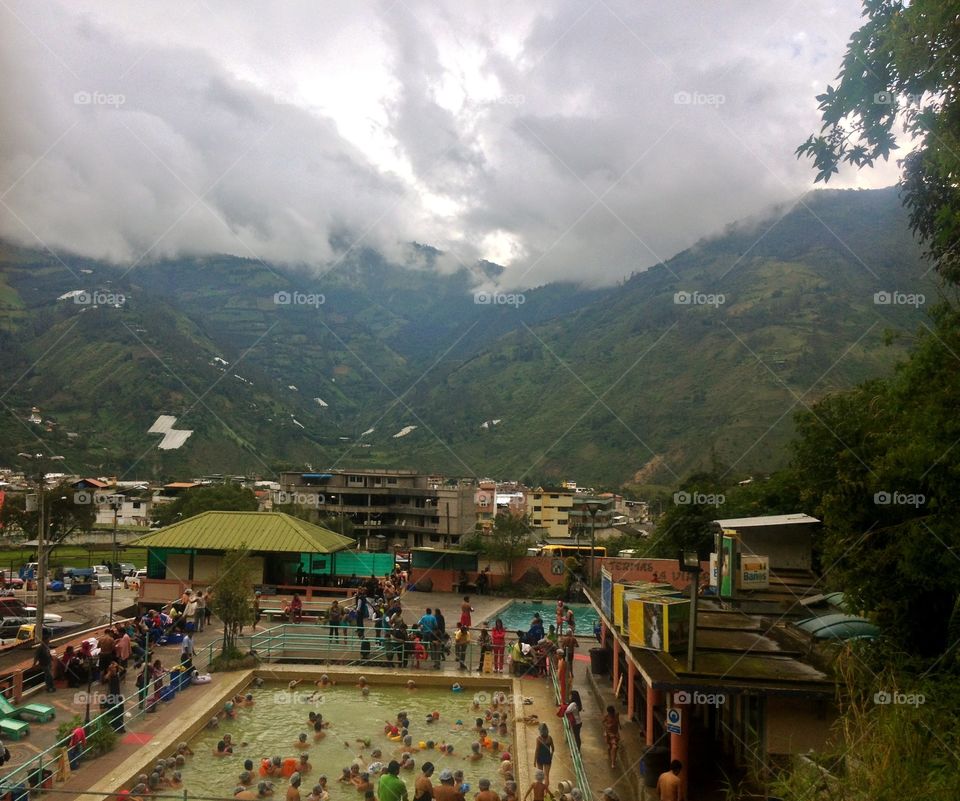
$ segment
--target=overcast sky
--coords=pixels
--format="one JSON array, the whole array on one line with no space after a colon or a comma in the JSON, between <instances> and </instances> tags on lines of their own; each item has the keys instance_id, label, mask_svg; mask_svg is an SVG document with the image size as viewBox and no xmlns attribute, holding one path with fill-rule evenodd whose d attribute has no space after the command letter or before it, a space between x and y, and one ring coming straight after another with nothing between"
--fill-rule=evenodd
<instances>
[{"instance_id":1,"label":"overcast sky","mask_svg":"<svg viewBox=\"0 0 960 801\"><path fill-rule=\"evenodd\" d=\"M814 172L792 152L818 124L815 95L834 79L849 35L859 24L860 3L852 0L733 0L656 3L621 0L556 0L538 3L394 0L380 3L346 2L47 2L6 0L0 7L3 79L0 88L0 235L34 247L43 245L130 265L165 256L222 252L325 269L349 247L373 246L400 263L411 258L408 242L419 241L446 251L449 265L485 258L507 265L505 285L535 285L555 278L606 284L670 256L700 238L811 189ZM843 175L837 186L885 186L897 180L892 163L868 173Z\"/></svg>"}]
</instances>

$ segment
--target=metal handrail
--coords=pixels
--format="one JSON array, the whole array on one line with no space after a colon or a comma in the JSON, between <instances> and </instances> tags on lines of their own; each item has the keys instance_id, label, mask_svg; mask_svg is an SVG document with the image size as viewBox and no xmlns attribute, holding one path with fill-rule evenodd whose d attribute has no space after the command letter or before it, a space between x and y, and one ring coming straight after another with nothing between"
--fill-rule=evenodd
<instances>
[{"instance_id":1,"label":"metal handrail","mask_svg":"<svg viewBox=\"0 0 960 801\"><path fill-rule=\"evenodd\" d=\"M588 793L589 785L579 748L577 746L573 731L567 717L563 714L561 723L573 764L576 780L584 799L591 797ZM560 688L556 674L556 667L552 660L547 659L548 671L553 685L555 701L558 705L565 704L566 700L561 698Z\"/></svg>"}]
</instances>

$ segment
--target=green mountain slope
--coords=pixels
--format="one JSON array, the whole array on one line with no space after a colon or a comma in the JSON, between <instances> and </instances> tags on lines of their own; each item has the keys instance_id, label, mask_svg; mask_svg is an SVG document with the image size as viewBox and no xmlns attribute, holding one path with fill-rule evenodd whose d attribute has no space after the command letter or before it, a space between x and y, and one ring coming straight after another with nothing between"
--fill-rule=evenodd
<instances>
[{"instance_id":1,"label":"green mountain slope","mask_svg":"<svg viewBox=\"0 0 960 801\"><path fill-rule=\"evenodd\" d=\"M933 293L893 190L875 192L815 192L777 222L775 218L702 244L631 280L614 295L553 321L505 335L495 346L448 371L442 380L420 389L413 402L424 425L398 445L382 442L381 458L442 466L446 469L537 480L575 477L583 482L665 484L715 460L732 465L737 473L769 470L783 464L794 412L827 392L890 370L904 346L884 344L887 331L912 332L922 319L922 307L875 304L875 292ZM716 306L675 303L678 292L723 296ZM398 414L391 426L417 421ZM500 418L501 424L481 428L482 421Z\"/></svg>"},{"instance_id":2,"label":"green mountain slope","mask_svg":"<svg viewBox=\"0 0 960 801\"><path fill-rule=\"evenodd\" d=\"M0 369L5 377L0 435L0 463L15 463L17 451L45 449L66 456L69 470L163 478L212 472L269 474L285 466L403 465L460 474L509 476L534 481L571 477L588 483L665 483L718 457L739 472L764 471L782 463L793 412L826 392L890 370L903 346L883 342L887 330L912 332L923 318L922 307L874 304L875 291L932 292L894 191L813 193L788 213L729 231L611 289L593 290L558 283L523 292L523 305L476 303L472 291L481 276L463 269L453 275L396 267L369 250L350 255L324 275L225 256L173 260L127 268L6 246L0 247ZM178 416L177 426L196 432L179 451L160 451L148 428L160 413ZM90 306L57 297L82 288L124 295L123 304ZM49 429L25 421L34 404L57 424ZM477 271L495 276L495 265L479 265ZM677 293L689 293L690 303L675 303Z\"/></svg>"}]
</instances>

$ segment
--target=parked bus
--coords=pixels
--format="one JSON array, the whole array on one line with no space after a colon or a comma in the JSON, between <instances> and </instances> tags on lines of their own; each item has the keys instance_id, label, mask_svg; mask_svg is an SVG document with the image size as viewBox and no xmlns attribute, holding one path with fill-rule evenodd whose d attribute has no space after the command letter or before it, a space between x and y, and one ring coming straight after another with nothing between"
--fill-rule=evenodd
<instances>
[{"instance_id":1,"label":"parked bus","mask_svg":"<svg viewBox=\"0 0 960 801\"><path fill-rule=\"evenodd\" d=\"M607 555L606 547L601 546L597 546L591 549L590 545L565 545L550 544L541 546L539 550L540 555L564 558L571 556L579 558L585 558L590 556L592 552L595 557L601 558Z\"/></svg>"}]
</instances>

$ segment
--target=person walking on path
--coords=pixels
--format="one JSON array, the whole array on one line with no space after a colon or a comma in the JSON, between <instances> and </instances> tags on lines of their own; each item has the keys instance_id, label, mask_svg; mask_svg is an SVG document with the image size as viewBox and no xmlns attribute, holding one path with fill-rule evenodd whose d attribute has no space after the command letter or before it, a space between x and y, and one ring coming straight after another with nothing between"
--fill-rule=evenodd
<instances>
[{"instance_id":1,"label":"person walking on path","mask_svg":"<svg viewBox=\"0 0 960 801\"><path fill-rule=\"evenodd\" d=\"M610 766L612 770L616 768L616 760L619 747L621 727L618 713L613 705L608 705L606 709L606 713L602 720L604 735L607 746Z\"/></svg>"},{"instance_id":2,"label":"person walking on path","mask_svg":"<svg viewBox=\"0 0 960 801\"><path fill-rule=\"evenodd\" d=\"M555 746L546 724L541 724L536 742L535 753L534 757L535 767L542 772L545 787L549 788L549 778Z\"/></svg>"},{"instance_id":3,"label":"person walking on path","mask_svg":"<svg viewBox=\"0 0 960 801\"><path fill-rule=\"evenodd\" d=\"M581 713L583 708L580 693L574 689L571 693L571 701L563 709L562 713L567 719L573 731L575 741L578 749L581 749L581 736L582 722Z\"/></svg>"}]
</instances>

